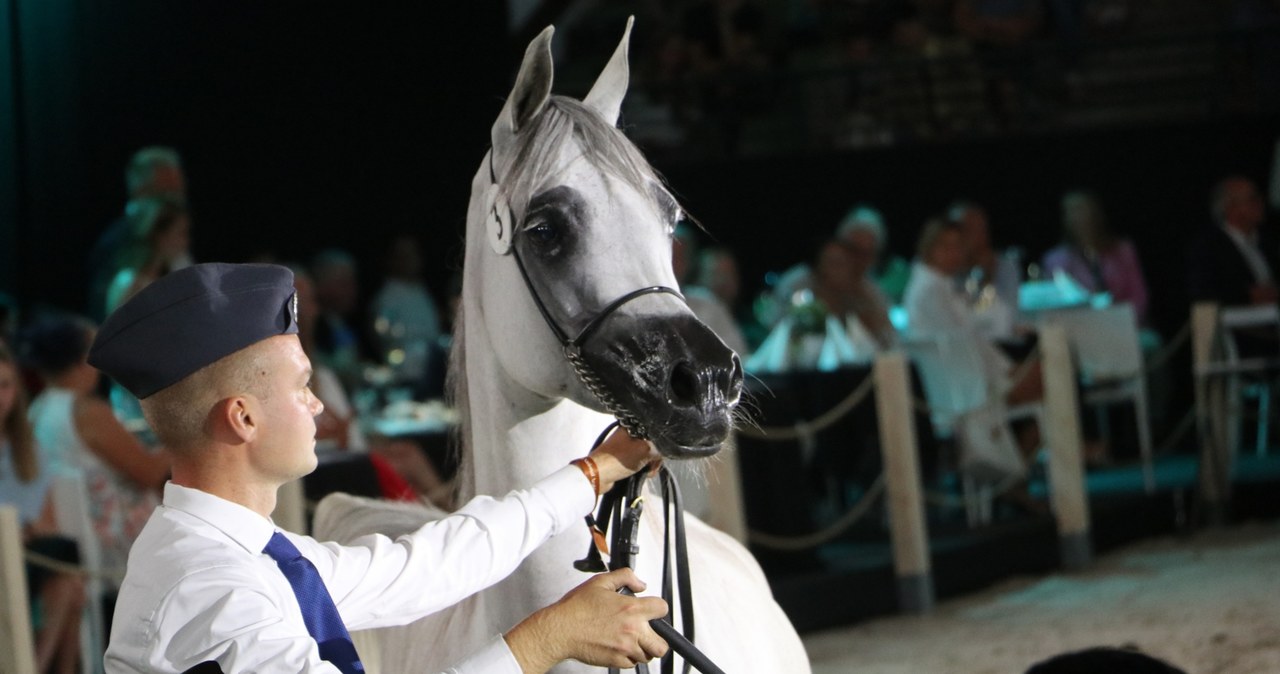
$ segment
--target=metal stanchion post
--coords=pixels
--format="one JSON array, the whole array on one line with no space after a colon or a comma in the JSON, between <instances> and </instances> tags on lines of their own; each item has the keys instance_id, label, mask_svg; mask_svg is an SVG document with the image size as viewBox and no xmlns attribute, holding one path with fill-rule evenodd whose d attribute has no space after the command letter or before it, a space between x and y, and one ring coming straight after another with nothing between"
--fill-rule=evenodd
<instances>
[{"instance_id":1,"label":"metal stanchion post","mask_svg":"<svg viewBox=\"0 0 1280 674\"><path fill-rule=\"evenodd\" d=\"M17 508L4 504L0 509L0 672L19 674L35 674L36 671L29 603L27 597L25 568L22 554L23 548Z\"/></svg>"},{"instance_id":2,"label":"metal stanchion post","mask_svg":"<svg viewBox=\"0 0 1280 674\"><path fill-rule=\"evenodd\" d=\"M900 606L904 612L923 613L934 607L935 597L931 569L911 393L906 358L901 352L894 352L877 357L873 368L881 447L884 466L895 572L897 579Z\"/></svg>"},{"instance_id":3,"label":"metal stanchion post","mask_svg":"<svg viewBox=\"0 0 1280 674\"><path fill-rule=\"evenodd\" d=\"M1050 497L1057 521L1062 566L1069 570L1078 570L1087 566L1092 558L1089 510L1085 480L1081 430L1075 371L1065 328L1058 326L1047 326L1040 333L1041 344L1049 462Z\"/></svg>"},{"instance_id":4,"label":"metal stanchion post","mask_svg":"<svg viewBox=\"0 0 1280 674\"><path fill-rule=\"evenodd\" d=\"M1210 525L1219 525L1224 521L1229 484L1226 472L1228 451L1226 445L1225 393L1223 377L1214 377L1209 371L1213 363L1219 324L1219 306L1214 303L1196 303L1192 309L1191 326L1196 419L1200 444L1199 489L1203 518Z\"/></svg>"}]
</instances>

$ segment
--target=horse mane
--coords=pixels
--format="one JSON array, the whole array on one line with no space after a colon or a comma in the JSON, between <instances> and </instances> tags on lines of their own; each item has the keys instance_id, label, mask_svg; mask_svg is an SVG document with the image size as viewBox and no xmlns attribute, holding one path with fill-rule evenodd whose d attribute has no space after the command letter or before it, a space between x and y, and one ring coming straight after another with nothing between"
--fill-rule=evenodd
<instances>
[{"instance_id":1,"label":"horse mane","mask_svg":"<svg viewBox=\"0 0 1280 674\"><path fill-rule=\"evenodd\" d=\"M602 172L620 180L646 199L654 200L651 184L665 184L640 151L619 129L605 121L598 112L575 99L553 94L532 124L517 134L511 161L498 177L500 185L499 198L507 200L518 223L544 178L556 170L560 161L560 150L565 142L575 141L588 162ZM471 432L472 422L469 409L464 330L465 321L464 310L460 304L455 317L446 377L446 400L457 412L458 422L455 426L451 446L457 467L457 503L464 503L474 496Z\"/></svg>"}]
</instances>

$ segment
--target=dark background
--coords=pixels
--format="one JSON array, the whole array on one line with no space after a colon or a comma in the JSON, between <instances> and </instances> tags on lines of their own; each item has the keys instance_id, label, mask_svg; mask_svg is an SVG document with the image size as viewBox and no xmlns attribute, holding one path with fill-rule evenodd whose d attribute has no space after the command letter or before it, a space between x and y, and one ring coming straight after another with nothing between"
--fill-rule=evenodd
<instances>
[{"instance_id":1,"label":"dark background","mask_svg":"<svg viewBox=\"0 0 1280 674\"><path fill-rule=\"evenodd\" d=\"M376 286L380 253L388 238L399 231L417 232L428 246L428 283L439 294L458 259L470 177L487 147L488 130L508 89L525 43L508 32L503 1L323 6L298 2L169 2L143 0L4 0L0 20L0 246L0 287L25 304L83 309L86 250L125 202L122 168L131 151L148 144L170 144L182 152L188 173L196 259L235 261L266 251L283 260L306 260L323 246L343 246L358 255L367 291ZM1058 239L1058 199L1065 188L1086 187L1100 192L1114 226L1135 238L1151 285L1155 321L1168 334L1185 320L1184 241L1207 219L1209 186L1227 172L1242 172L1266 184L1280 125L1274 117L1235 116L1171 125L1023 134L1000 138L749 159L682 161L665 154L655 162L713 238L739 252L750 290L766 272L803 260L815 237L832 229L852 203L866 200L879 206L889 218L891 249L909 255L920 223L957 196L987 204L998 243L1021 245L1035 258Z\"/></svg>"}]
</instances>

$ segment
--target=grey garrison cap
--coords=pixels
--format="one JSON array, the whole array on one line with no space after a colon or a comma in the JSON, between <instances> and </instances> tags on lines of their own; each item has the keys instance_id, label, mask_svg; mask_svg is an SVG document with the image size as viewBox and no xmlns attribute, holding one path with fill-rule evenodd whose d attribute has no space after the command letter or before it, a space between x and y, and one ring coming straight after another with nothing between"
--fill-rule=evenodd
<instances>
[{"instance_id":1,"label":"grey garrison cap","mask_svg":"<svg viewBox=\"0 0 1280 674\"><path fill-rule=\"evenodd\" d=\"M292 270L276 265L208 263L191 266L166 275L146 287L112 313L101 326L90 349L89 363L112 378L141 400L219 360L268 337L297 333L296 298Z\"/></svg>"}]
</instances>

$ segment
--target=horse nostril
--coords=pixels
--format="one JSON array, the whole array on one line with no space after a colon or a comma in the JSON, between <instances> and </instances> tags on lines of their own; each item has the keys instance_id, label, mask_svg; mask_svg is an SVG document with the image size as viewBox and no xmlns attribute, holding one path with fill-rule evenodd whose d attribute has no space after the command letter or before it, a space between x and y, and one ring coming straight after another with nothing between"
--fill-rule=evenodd
<instances>
[{"instance_id":1,"label":"horse nostril","mask_svg":"<svg viewBox=\"0 0 1280 674\"><path fill-rule=\"evenodd\" d=\"M683 406L694 406L699 403L697 374L687 362L681 361L672 368L669 382L669 386L672 398L672 403Z\"/></svg>"},{"instance_id":2,"label":"horse nostril","mask_svg":"<svg viewBox=\"0 0 1280 674\"><path fill-rule=\"evenodd\" d=\"M723 385L724 398L729 405L735 405L738 403L743 385L743 372L740 359L735 353L732 359L732 367L728 372L727 380Z\"/></svg>"}]
</instances>

